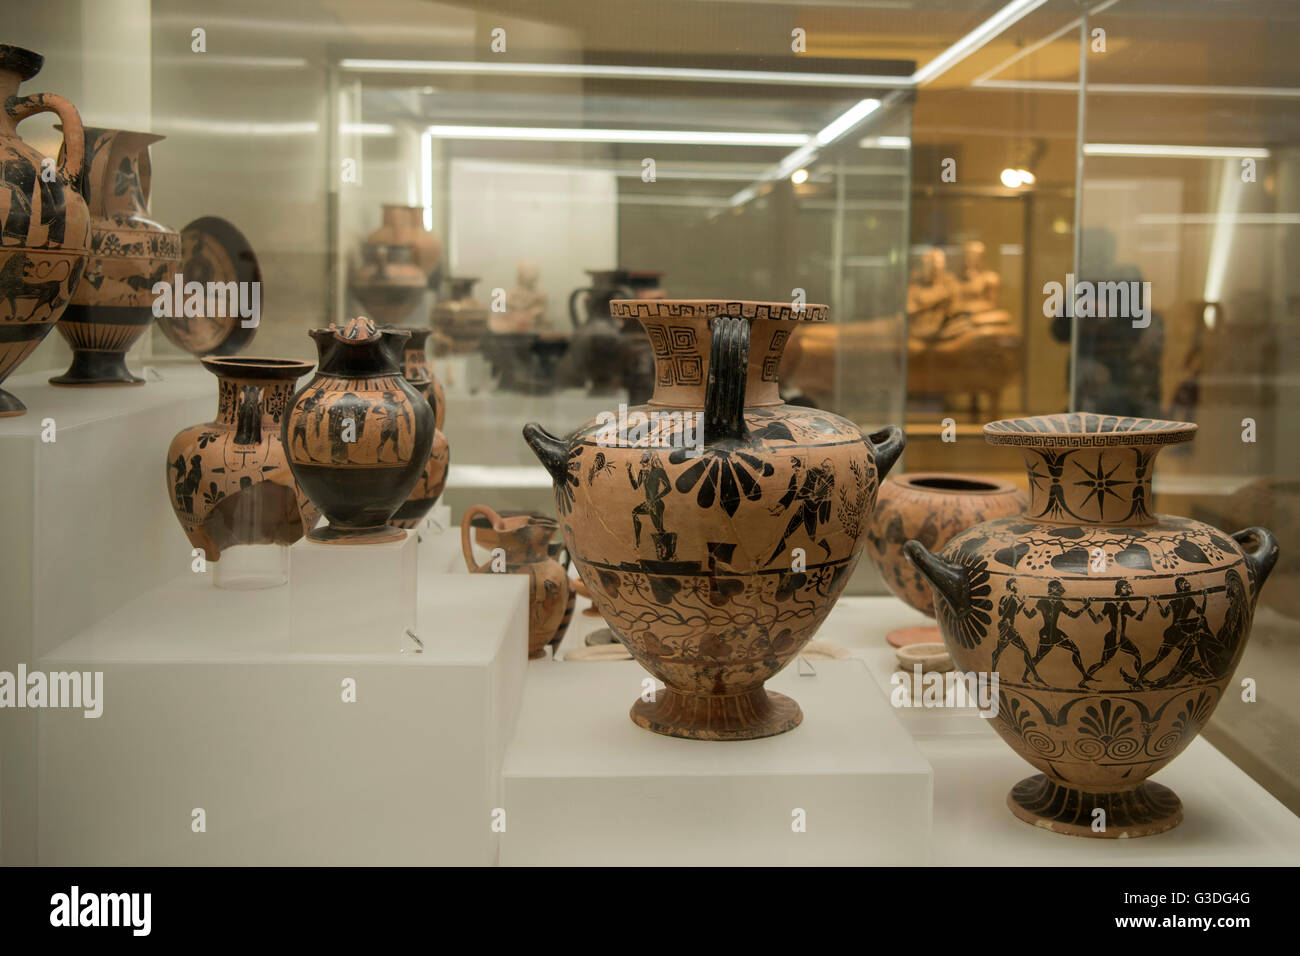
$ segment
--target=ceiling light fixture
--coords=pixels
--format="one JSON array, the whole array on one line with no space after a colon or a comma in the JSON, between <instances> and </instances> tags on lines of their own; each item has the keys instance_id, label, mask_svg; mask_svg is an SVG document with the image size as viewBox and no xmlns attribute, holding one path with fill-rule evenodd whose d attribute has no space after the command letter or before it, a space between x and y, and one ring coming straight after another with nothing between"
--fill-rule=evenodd
<instances>
[{"instance_id":1,"label":"ceiling light fixture","mask_svg":"<svg viewBox=\"0 0 1300 956\"><path fill-rule=\"evenodd\" d=\"M800 185L808 181L809 175L807 168L801 168L794 171L790 178L792 183L796 185Z\"/></svg>"},{"instance_id":2,"label":"ceiling light fixture","mask_svg":"<svg viewBox=\"0 0 1300 956\"><path fill-rule=\"evenodd\" d=\"M779 147L800 146L810 142L809 135L797 133L722 131L603 129L454 125L430 125L427 132L438 137L456 139L515 140L536 140L554 142L635 143L698 145Z\"/></svg>"},{"instance_id":3,"label":"ceiling light fixture","mask_svg":"<svg viewBox=\"0 0 1300 956\"><path fill-rule=\"evenodd\" d=\"M1084 156L1150 157L1215 159L1232 158L1245 158L1264 159L1269 157L1270 152L1267 148L1178 145L1099 143L1086 143L1083 148Z\"/></svg>"}]
</instances>

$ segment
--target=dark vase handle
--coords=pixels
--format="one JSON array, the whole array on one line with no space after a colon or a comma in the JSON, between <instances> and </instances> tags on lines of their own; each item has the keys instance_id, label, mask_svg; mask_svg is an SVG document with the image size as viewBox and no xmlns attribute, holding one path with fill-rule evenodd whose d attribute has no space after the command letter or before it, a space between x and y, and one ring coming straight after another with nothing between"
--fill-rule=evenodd
<instances>
[{"instance_id":1,"label":"dark vase handle","mask_svg":"<svg viewBox=\"0 0 1300 956\"><path fill-rule=\"evenodd\" d=\"M586 293L590 293L592 290L588 288L579 288L574 290L570 295L568 303L568 308L572 325L576 329L585 324L585 321L580 321L578 317L577 304L578 297Z\"/></svg>"},{"instance_id":2,"label":"dark vase handle","mask_svg":"<svg viewBox=\"0 0 1300 956\"><path fill-rule=\"evenodd\" d=\"M704 416L704 440L706 445L713 445L718 442L747 441L749 436L744 417L744 407L750 346L750 327L747 320L737 317L719 316L713 320L711 331L711 347L706 389Z\"/></svg>"},{"instance_id":3,"label":"dark vase handle","mask_svg":"<svg viewBox=\"0 0 1300 956\"><path fill-rule=\"evenodd\" d=\"M1237 531L1231 535L1234 541L1243 546L1246 561L1253 571L1256 582L1256 592L1260 589L1274 567L1279 556L1279 548L1275 538L1271 532L1264 528L1256 526ZM1254 542L1254 547L1247 547L1248 542Z\"/></svg>"},{"instance_id":4,"label":"dark vase handle","mask_svg":"<svg viewBox=\"0 0 1300 956\"><path fill-rule=\"evenodd\" d=\"M901 455L906 443L906 435L901 427L892 425L867 436L872 448L872 455L877 467L879 480L883 480Z\"/></svg>"},{"instance_id":5,"label":"dark vase handle","mask_svg":"<svg viewBox=\"0 0 1300 956\"><path fill-rule=\"evenodd\" d=\"M59 159L59 172L64 181L70 183L84 199L84 185L81 181L82 168L84 157L84 132L79 113L70 101L56 94L35 94L22 97L10 97L4 104L6 112L16 123L32 115L42 112L54 112L62 123L63 143Z\"/></svg>"}]
</instances>

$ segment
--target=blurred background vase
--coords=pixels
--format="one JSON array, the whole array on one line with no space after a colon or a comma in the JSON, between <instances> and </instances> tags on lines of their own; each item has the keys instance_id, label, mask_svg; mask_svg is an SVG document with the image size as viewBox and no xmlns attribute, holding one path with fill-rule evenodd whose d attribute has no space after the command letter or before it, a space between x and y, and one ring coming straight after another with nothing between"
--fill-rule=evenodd
<instances>
[{"instance_id":1,"label":"blurred background vase","mask_svg":"<svg viewBox=\"0 0 1300 956\"><path fill-rule=\"evenodd\" d=\"M49 380L53 385L140 385L145 381L129 372L124 356L153 321L154 285L180 272L182 244L179 232L148 218L152 177L149 147L165 138L149 133L87 126L80 184L91 215L90 257L82 280L58 328L75 353L68 371Z\"/></svg>"},{"instance_id":2,"label":"blurred background vase","mask_svg":"<svg viewBox=\"0 0 1300 956\"><path fill-rule=\"evenodd\" d=\"M362 245L361 261L352 267L349 282L351 293L367 314L377 324L390 325L399 323L411 313L422 301L427 279L424 273L414 261L414 249L410 245L367 242Z\"/></svg>"},{"instance_id":3,"label":"blurred background vase","mask_svg":"<svg viewBox=\"0 0 1300 956\"><path fill-rule=\"evenodd\" d=\"M41 68L45 58L27 49L0 44L0 159L0 219L5 224L0 237L0 384L41 342L64 313L83 276L89 247L89 217L87 206L75 187L82 166L84 141L80 118L72 103L52 93L17 97L20 84L32 78ZM41 175L46 158L17 135L16 126L22 119L40 112L55 112L62 121L64 144L55 178L48 180ZM0 388L0 418L24 414L26 406L13 395Z\"/></svg>"},{"instance_id":4,"label":"blurred background vase","mask_svg":"<svg viewBox=\"0 0 1300 956\"><path fill-rule=\"evenodd\" d=\"M391 204L384 204L382 208L382 225L366 238L366 243L391 246L398 245L411 247L412 260L425 276L426 284L437 284L443 248L441 240L431 231L424 228L424 208Z\"/></svg>"}]
</instances>

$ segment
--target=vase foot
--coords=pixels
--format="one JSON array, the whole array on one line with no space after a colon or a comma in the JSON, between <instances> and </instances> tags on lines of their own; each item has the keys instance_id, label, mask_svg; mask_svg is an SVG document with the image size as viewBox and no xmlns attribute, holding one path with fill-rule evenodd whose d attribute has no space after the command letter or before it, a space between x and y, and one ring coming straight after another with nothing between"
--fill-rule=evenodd
<instances>
[{"instance_id":1,"label":"vase foot","mask_svg":"<svg viewBox=\"0 0 1300 956\"><path fill-rule=\"evenodd\" d=\"M1036 774L1021 781L1009 792L1007 802L1012 813L1023 821L1054 832L1083 837L1119 839L1147 836L1163 832L1176 826L1182 821L1182 805L1176 794L1165 785L1148 781L1133 790L1118 792L1090 792L1058 784L1042 774ZM1093 830L1095 809L1104 810L1105 829Z\"/></svg>"},{"instance_id":2,"label":"vase foot","mask_svg":"<svg viewBox=\"0 0 1300 956\"><path fill-rule=\"evenodd\" d=\"M886 640L889 645L896 648L900 648L920 643L943 643L943 638L938 626L912 626L895 629L887 633Z\"/></svg>"},{"instance_id":3,"label":"vase foot","mask_svg":"<svg viewBox=\"0 0 1300 956\"><path fill-rule=\"evenodd\" d=\"M658 691L655 701L636 700L630 711L631 719L640 727L662 735L701 740L741 740L761 738L784 733L797 727L802 722L802 711L794 700L784 695L761 688L735 696L686 695L668 688Z\"/></svg>"},{"instance_id":4,"label":"vase foot","mask_svg":"<svg viewBox=\"0 0 1300 956\"><path fill-rule=\"evenodd\" d=\"M403 540L407 534L405 530L390 525L371 529L345 529L327 525L310 531L305 536L311 540L322 543L344 545L370 545Z\"/></svg>"},{"instance_id":5,"label":"vase foot","mask_svg":"<svg viewBox=\"0 0 1300 956\"><path fill-rule=\"evenodd\" d=\"M144 385L146 380L131 373L126 364L124 352L111 352L75 350L69 369L64 374L48 379L50 384L64 386L132 385Z\"/></svg>"},{"instance_id":6,"label":"vase foot","mask_svg":"<svg viewBox=\"0 0 1300 956\"><path fill-rule=\"evenodd\" d=\"M0 388L0 418L14 417L24 415L27 410L25 404L10 392Z\"/></svg>"}]
</instances>

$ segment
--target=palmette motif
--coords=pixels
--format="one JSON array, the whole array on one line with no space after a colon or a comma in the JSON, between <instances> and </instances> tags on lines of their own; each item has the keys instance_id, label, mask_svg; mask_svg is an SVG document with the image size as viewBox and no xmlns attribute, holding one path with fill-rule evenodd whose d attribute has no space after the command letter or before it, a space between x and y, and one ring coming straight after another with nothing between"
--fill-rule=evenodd
<instances>
[{"instance_id":1,"label":"palmette motif","mask_svg":"<svg viewBox=\"0 0 1300 956\"><path fill-rule=\"evenodd\" d=\"M658 733L702 739L743 739L790 731L802 718L797 703L763 688L763 682L791 661L824 620L857 564L880 478L902 449L901 429L866 437L851 423L827 412L781 405L775 371L792 322L825 320L825 306L807 306L803 313L784 303L661 300L651 301L612 302L615 318L639 317L656 354L656 389L651 404L634 411L662 414L625 443L611 442L610 425L597 419L560 441L529 425L525 436L555 477L557 509L566 546L598 610L635 659L667 685L654 702L639 701L632 710L635 722Z\"/></svg>"},{"instance_id":2,"label":"palmette motif","mask_svg":"<svg viewBox=\"0 0 1300 956\"><path fill-rule=\"evenodd\" d=\"M984 429L989 442L1021 446L1030 478L1030 499L1023 515L995 518L954 537L936 558L914 541L905 550L934 584L939 624L960 670L999 674L999 710L992 723L1001 736L1045 777L1026 780L1008 798L1014 813L1031 822L1068 833L1098 836L1140 836L1170 828L1182 819L1179 803L1165 787L1143 782L1181 752L1208 721L1244 651L1260 587L1276 559L1277 547L1270 533L1257 527L1229 535L1194 520L1152 513L1151 462L1161 446L1193 437L1195 425L1084 414L993 423ZM1088 817L1102 793L1125 822L1111 817L1104 832L1094 832Z\"/></svg>"}]
</instances>

